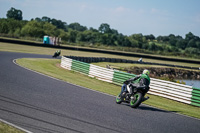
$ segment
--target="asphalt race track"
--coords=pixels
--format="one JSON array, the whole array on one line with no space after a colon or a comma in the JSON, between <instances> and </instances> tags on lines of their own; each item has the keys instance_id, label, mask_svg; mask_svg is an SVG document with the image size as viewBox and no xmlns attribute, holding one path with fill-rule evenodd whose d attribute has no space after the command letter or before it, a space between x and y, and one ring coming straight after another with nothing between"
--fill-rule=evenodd
<instances>
[{"instance_id":1,"label":"asphalt race track","mask_svg":"<svg viewBox=\"0 0 200 133\"><path fill-rule=\"evenodd\" d=\"M115 104L115 97L93 91L42 75L23 68L13 63L14 59L26 57L41 58L51 58L51 56L45 55L41 55L5 52L0 52L0 118L32 132L37 133L125 133L129 132L134 133L196 133L200 132L200 120L177 114L173 112L169 112L143 105L142 105L137 109L133 109L125 104L119 105Z\"/></svg>"}]
</instances>

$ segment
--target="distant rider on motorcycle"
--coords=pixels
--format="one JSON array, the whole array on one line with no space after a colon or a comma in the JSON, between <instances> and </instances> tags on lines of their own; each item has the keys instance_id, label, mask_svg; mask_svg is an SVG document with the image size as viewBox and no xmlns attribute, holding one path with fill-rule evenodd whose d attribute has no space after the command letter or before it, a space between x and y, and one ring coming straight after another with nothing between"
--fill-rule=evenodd
<instances>
[{"instance_id":1,"label":"distant rider on motorcycle","mask_svg":"<svg viewBox=\"0 0 200 133\"><path fill-rule=\"evenodd\" d=\"M122 92L127 92L127 85L130 83L134 86L135 86L139 89L143 89L144 94L143 95L143 96L148 92L150 87L149 88L150 82L149 72L150 73L146 68L144 71L143 69L143 73L133 78L126 80L122 86L121 90L121 94L120 92L119 97L122 97L120 96L124 93ZM148 97L144 97L143 101L144 101L150 98ZM131 83L133 80L134 82L135 83Z\"/></svg>"},{"instance_id":2,"label":"distant rider on motorcycle","mask_svg":"<svg viewBox=\"0 0 200 133\"><path fill-rule=\"evenodd\" d=\"M52 57L56 58L58 56L61 54L61 50L57 50Z\"/></svg>"}]
</instances>

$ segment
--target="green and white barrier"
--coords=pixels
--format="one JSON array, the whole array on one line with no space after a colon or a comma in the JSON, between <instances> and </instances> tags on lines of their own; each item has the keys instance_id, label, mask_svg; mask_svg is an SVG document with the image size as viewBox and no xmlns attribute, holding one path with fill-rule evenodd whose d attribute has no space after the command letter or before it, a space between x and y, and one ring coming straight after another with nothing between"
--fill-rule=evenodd
<instances>
[{"instance_id":1,"label":"green and white barrier","mask_svg":"<svg viewBox=\"0 0 200 133\"><path fill-rule=\"evenodd\" d=\"M148 93L149 94L155 95L159 96L184 103L189 104L196 106L200 106L200 90L199 88L195 88L191 86L176 83L168 81L152 78L151 79L150 89ZM89 76L106 82L113 83L118 85L122 85L124 81L128 79L136 76L136 75L128 73L110 69L105 68L79 61L70 59L63 56L61 60L61 67L62 67L66 69L76 71Z\"/></svg>"},{"instance_id":2,"label":"green and white barrier","mask_svg":"<svg viewBox=\"0 0 200 133\"><path fill-rule=\"evenodd\" d=\"M200 89L194 88L191 86L180 84L168 81L156 79L155 78L151 78L151 83L150 87L151 87L150 91L147 93L160 96L171 99L177 101L185 103L190 104L197 106L200 106Z\"/></svg>"},{"instance_id":3,"label":"green and white barrier","mask_svg":"<svg viewBox=\"0 0 200 133\"><path fill-rule=\"evenodd\" d=\"M113 76L114 72L114 70L109 69L101 67L91 64L90 63L90 68L89 75L90 77L94 77L100 80L112 83Z\"/></svg>"}]
</instances>

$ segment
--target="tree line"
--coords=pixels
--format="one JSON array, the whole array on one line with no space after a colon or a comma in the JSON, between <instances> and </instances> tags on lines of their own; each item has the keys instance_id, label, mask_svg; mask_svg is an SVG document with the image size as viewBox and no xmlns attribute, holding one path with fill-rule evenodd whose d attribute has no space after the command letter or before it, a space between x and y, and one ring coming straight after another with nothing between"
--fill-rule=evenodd
<instances>
[{"instance_id":1,"label":"tree line","mask_svg":"<svg viewBox=\"0 0 200 133\"><path fill-rule=\"evenodd\" d=\"M88 28L82 25L77 22L68 24L62 20L58 20L54 18L50 18L46 16L34 18L29 21L23 19L22 15L22 11L12 8L6 13L7 18L0 18L0 33L5 34L16 37L28 37L41 38L45 35L54 36L62 38L62 41L69 44L83 44L87 46L93 46L118 47L123 48L128 51L136 51L148 53L153 53L171 55L175 55L193 57L199 57L200 53L200 37L195 35L190 32L185 35L185 38L171 34L167 36L160 36L156 37L153 35L133 34L129 36L119 33L116 29L112 29L109 24L105 23L101 24L98 29L92 28L93 27Z\"/></svg>"}]
</instances>

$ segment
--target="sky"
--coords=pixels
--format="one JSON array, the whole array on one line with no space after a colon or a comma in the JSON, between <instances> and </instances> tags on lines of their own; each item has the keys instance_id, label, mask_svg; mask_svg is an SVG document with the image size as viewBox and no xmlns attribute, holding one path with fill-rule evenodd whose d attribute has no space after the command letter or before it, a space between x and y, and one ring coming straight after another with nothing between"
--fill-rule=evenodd
<instances>
[{"instance_id":1,"label":"sky","mask_svg":"<svg viewBox=\"0 0 200 133\"><path fill-rule=\"evenodd\" d=\"M102 23L106 23L110 25L110 28L118 30L119 33L126 35L130 35L140 33L144 35L148 35L152 34L156 37L160 35L164 36L171 34L183 36L184 38L187 33L192 32L195 36L200 36L200 0L0 0L0 18L6 18L6 14L9 9L13 7L22 11L23 13L23 20L30 20L37 17L41 18L45 16L66 22L68 24L72 23L77 22L84 26L88 28L92 27L98 29Z\"/></svg>"}]
</instances>

